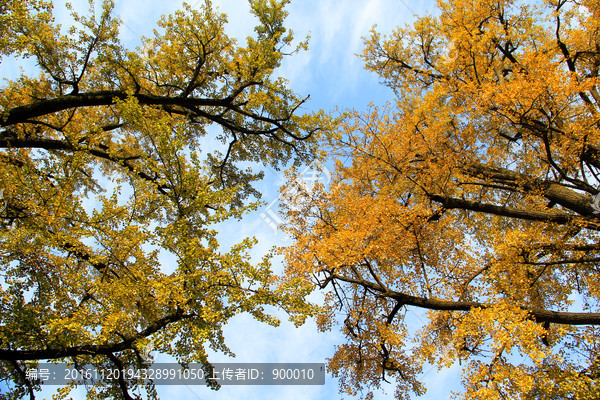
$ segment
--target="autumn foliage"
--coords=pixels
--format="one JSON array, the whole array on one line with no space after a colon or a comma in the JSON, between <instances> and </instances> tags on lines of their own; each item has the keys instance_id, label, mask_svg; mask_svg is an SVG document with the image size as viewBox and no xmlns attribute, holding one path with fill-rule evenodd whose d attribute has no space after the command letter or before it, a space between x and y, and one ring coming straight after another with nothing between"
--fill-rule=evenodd
<instances>
[{"instance_id":1,"label":"autumn foliage","mask_svg":"<svg viewBox=\"0 0 600 400\"><path fill-rule=\"evenodd\" d=\"M145 38L140 49L126 49L118 38L120 21L113 14L114 3L106 1L86 16L74 13L75 26L61 28L54 23L51 3L34 0L10 1L0 3L0 56L31 59L37 68L0 87L0 182L3 198L0 213L0 377L13 389L2 398L32 398L40 383L25 374L41 360L62 361L77 365L90 364L118 369L143 366L142 351L151 342L155 352L170 355L182 363L199 362L210 368L205 349L228 352L221 329L230 318L244 311L269 324L279 323L264 310L269 305L286 309L297 324L313 310L303 299L309 290L299 280L275 289L269 258L253 264L247 252L256 240L251 237L229 249L220 250L214 225L256 208L254 183L262 175L245 167L254 161L273 166L312 160L317 135L324 127L324 118L297 112L305 100L287 88L285 80L272 76L286 54L293 53L292 35L283 25L286 1L251 0L250 5L258 26L243 46L225 34L226 18L207 1L194 8L188 6L161 20L153 37ZM150 398L157 397L153 385L121 378L89 388L88 398L132 398L131 391L145 384ZM59 397L67 396L70 386L59 390Z\"/></svg>"},{"instance_id":2,"label":"autumn foliage","mask_svg":"<svg viewBox=\"0 0 600 400\"><path fill-rule=\"evenodd\" d=\"M305 199L300 210L290 210L289 231L297 242L285 250L289 277L310 279L326 291L329 311L319 316L322 329L340 328L346 339L338 348L328 364L347 392L366 394L386 381L395 381L398 399L425 392L419 378L426 365L455 366L463 370L461 399L595 399L600 397L600 240L600 95L598 91L600 60L600 3L591 0L522 2L505 0L439 0L437 16L421 17L413 25L384 36L374 30L366 41L362 58L397 95L394 104L349 116L329 145L337 160L334 182ZM423 325L409 324L411 311L423 317Z\"/></svg>"}]
</instances>

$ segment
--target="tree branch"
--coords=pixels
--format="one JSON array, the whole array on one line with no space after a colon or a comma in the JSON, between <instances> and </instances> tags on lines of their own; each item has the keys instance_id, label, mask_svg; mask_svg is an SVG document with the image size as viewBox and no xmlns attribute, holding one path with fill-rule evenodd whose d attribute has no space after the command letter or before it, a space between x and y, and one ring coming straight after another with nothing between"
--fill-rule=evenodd
<instances>
[{"instance_id":1,"label":"tree branch","mask_svg":"<svg viewBox=\"0 0 600 400\"><path fill-rule=\"evenodd\" d=\"M513 207L503 206L455 198L432 194L426 194L431 200L442 204L446 209L459 209L485 213L495 215L518 219L551 223L565 224L574 223L591 230L600 230L600 222L586 219L563 213L518 209Z\"/></svg>"},{"instance_id":2,"label":"tree branch","mask_svg":"<svg viewBox=\"0 0 600 400\"><path fill-rule=\"evenodd\" d=\"M345 282L361 286L380 293L382 296L391 298L404 305L417 307L431 310L450 311L470 311L476 308L485 309L491 307L483 303L468 301L460 301L444 300L414 296L392 290L369 281L343 276L336 275L334 278ZM579 325L600 325L600 313L588 313L566 312L520 307L531 315L531 318L538 322L545 322L558 324Z\"/></svg>"},{"instance_id":3,"label":"tree branch","mask_svg":"<svg viewBox=\"0 0 600 400\"><path fill-rule=\"evenodd\" d=\"M22 360L59 359L69 357L75 357L81 355L93 355L102 354L106 355L124 350L133 348L133 343L143 338L147 337L173 323L183 320L197 317L196 313L188 314L187 315L180 311L162 318L156 321L140 332L127 338L120 342L109 344L83 345L52 349L52 348L43 349L27 350L0 349L0 360Z\"/></svg>"},{"instance_id":4,"label":"tree branch","mask_svg":"<svg viewBox=\"0 0 600 400\"><path fill-rule=\"evenodd\" d=\"M125 100L130 96L134 98L142 105L166 105L186 107L200 107L204 106L215 107L225 107L231 104L231 98L219 99L207 99L161 96L149 94L130 94L125 91L112 90L93 92L60 96L52 99L42 100L26 105L15 107L9 110L5 118L0 125L3 126L9 126L20 123L39 117L52 114L69 109L94 106L106 106L114 104L115 99Z\"/></svg>"}]
</instances>

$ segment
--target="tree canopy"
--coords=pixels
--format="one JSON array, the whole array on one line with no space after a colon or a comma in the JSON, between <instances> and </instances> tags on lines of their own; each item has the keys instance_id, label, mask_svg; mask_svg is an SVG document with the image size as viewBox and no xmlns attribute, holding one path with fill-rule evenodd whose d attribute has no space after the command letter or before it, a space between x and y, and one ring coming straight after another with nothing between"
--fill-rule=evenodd
<instances>
[{"instance_id":1,"label":"tree canopy","mask_svg":"<svg viewBox=\"0 0 600 400\"><path fill-rule=\"evenodd\" d=\"M288 229L296 244L282 250L286 257L288 277L311 280L326 290L329 309L318 318L322 330L339 327L346 337L328 363L345 391L373 396L371 390L390 380L395 382L398 399L426 391L418 378L426 365L463 368L463 390L457 396L467 399L594 399L600 397L600 240L600 95L598 91L600 60L600 3L592 0L547 0L529 3L515 0L437 0L438 15L418 18L415 23L385 36L374 30L366 41L362 58L397 95L394 104L351 115L331 140L329 146L338 159L332 185L313 192L290 211ZM418 328L407 323L409 310L418 310L426 322Z\"/></svg>"},{"instance_id":2,"label":"tree canopy","mask_svg":"<svg viewBox=\"0 0 600 400\"><path fill-rule=\"evenodd\" d=\"M217 12L208 0L195 8L188 6L160 20L158 29L135 50L125 48L118 38L120 21L113 14L113 1L105 1L97 13L92 3L89 15L72 14L76 25L64 29L54 22L51 3L37 0L9 0L0 4L0 57L32 58L37 68L0 87L0 183L4 201L0 216L0 377L13 388L6 398L33 398L40 384L26 377L25 370L44 360L120 368L141 365L140 350L151 340L156 350L184 362L200 362L210 368L205 348L228 352L221 330L230 317L245 311L264 323L277 324L278 320L264 311L267 305L285 309L296 324L315 311L304 299L309 290L302 281L287 281L276 288L268 256L260 263L251 263L248 251L256 240L251 237L224 252L219 249L214 224L237 217L256 207L259 194L251 185L263 175L247 167L257 162L274 167L313 160L318 134L328 126L322 115L299 112L306 99L292 92L275 73L284 56L301 49L306 44L293 45L292 33L283 26L286 0L250 0L251 9L258 22L254 33L242 46L225 33L226 16ZM89 388L88 398L132 398L131 391L142 383L120 379ZM150 398L157 397L152 385L146 386ZM68 386L59 395L68 395Z\"/></svg>"}]
</instances>

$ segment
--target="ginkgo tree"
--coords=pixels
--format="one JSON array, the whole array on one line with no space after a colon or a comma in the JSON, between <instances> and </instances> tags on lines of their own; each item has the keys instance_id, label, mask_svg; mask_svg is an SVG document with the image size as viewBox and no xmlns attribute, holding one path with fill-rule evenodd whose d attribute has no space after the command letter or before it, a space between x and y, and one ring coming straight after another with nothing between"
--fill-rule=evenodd
<instances>
[{"instance_id":1,"label":"ginkgo tree","mask_svg":"<svg viewBox=\"0 0 600 400\"><path fill-rule=\"evenodd\" d=\"M226 16L217 12L209 0L162 18L153 35L135 50L125 48L118 38L120 24L111 1L92 5L87 16L72 11L74 26L64 28L54 23L52 3L36 0L8 0L0 4L0 57L31 60L36 64L15 80L5 81L0 88L0 184L3 196L0 214L0 377L11 388L4 398L34 398L40 384L25 372L43 360L120 369L143 366L142 351L152 341L154 351L170 355L182 363L200 362L209 370L206 347L228 353L221 327L235 314L246 312L267 323L278 324L278 320L265 312L266 305L284 309L298 325L315 309L304 300L309 288L299 280L276 287L268 256L261 262L251 262L248 252L256 240L249 238L224 252L219 249L215 224L256 209L258 194L251 184L263 175L248 168L257 162L272 166L309 161L314 157L317 136L327 127L326 117L299 112L306 100L292 92L276 74L283 58L306 46L304 42L294 46L292 34L284 26L286 0L250 0L251 10L258 22L253 35L242 45L225 34ZM157 397L152 383L127 379L120 378L88 387L88 398L132 398L133 391L144 386L151 398ZM73 384L59 390L58 397L66 397Z\"/></svg>"},{"instance_id":2,"label":"ginkgo tree","mask_svg":"<svg viewBox=\"0 0 600 400\"><path fill-rule=\"evenodd\" d=\"M600 398L600 194L600 96L598 86L600 62L600 3L594 0L548 0L529 2L513 0L438 0L436 16L419 17L414 24L385 35L373 30L362 53L368 69L377 73L398 97L393 104L350 116L329 145L338 160L332 185L314 191L289 212L288 231L295 237L295 244L284 249L289 277L311 280L326 290L329 307L319 320L323 330L339 326L346 338L330 359L329 368L340 378L343 390L370 398L385 381L395 381L397 399L426 392L419 376L427 365L462 369L462 388L454 394L465 399L594 399ZM425 321L416 325L410 311Z\"/></svg>"}]
</instances>

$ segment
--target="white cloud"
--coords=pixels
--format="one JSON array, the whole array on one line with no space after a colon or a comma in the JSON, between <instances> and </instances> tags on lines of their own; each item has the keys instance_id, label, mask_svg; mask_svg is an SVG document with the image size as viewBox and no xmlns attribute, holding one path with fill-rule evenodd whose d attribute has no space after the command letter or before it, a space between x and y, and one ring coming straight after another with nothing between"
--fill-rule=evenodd
<instances>
[{"instance_id":1,"label":"white cloud","mask_svg":"<svg viewBox=\"0 0 600 400\"><path fill-rule=\"evenodd\" d=\"M308 52L298 54L286 60L279 74L286 77L294 88L302 92L317 92L319 106L339 104L343 107L347 105L349 97L364 97L365 93L363 87L367 84L372 86L377 85L377 77L363 69L363 62L357 55L363 50L363 38L368 36L371 29L376 23L379 31L390 32L396 25L401 25L412 19L413 12L404 4L389 0L349 1L295 1L289 7L288 25L292 28L298 40L303 39L309 33L311 37ZM368 104L370 100L378 100L374 99L357 100L362 104Z\"/></svg>"}]
</instances>

